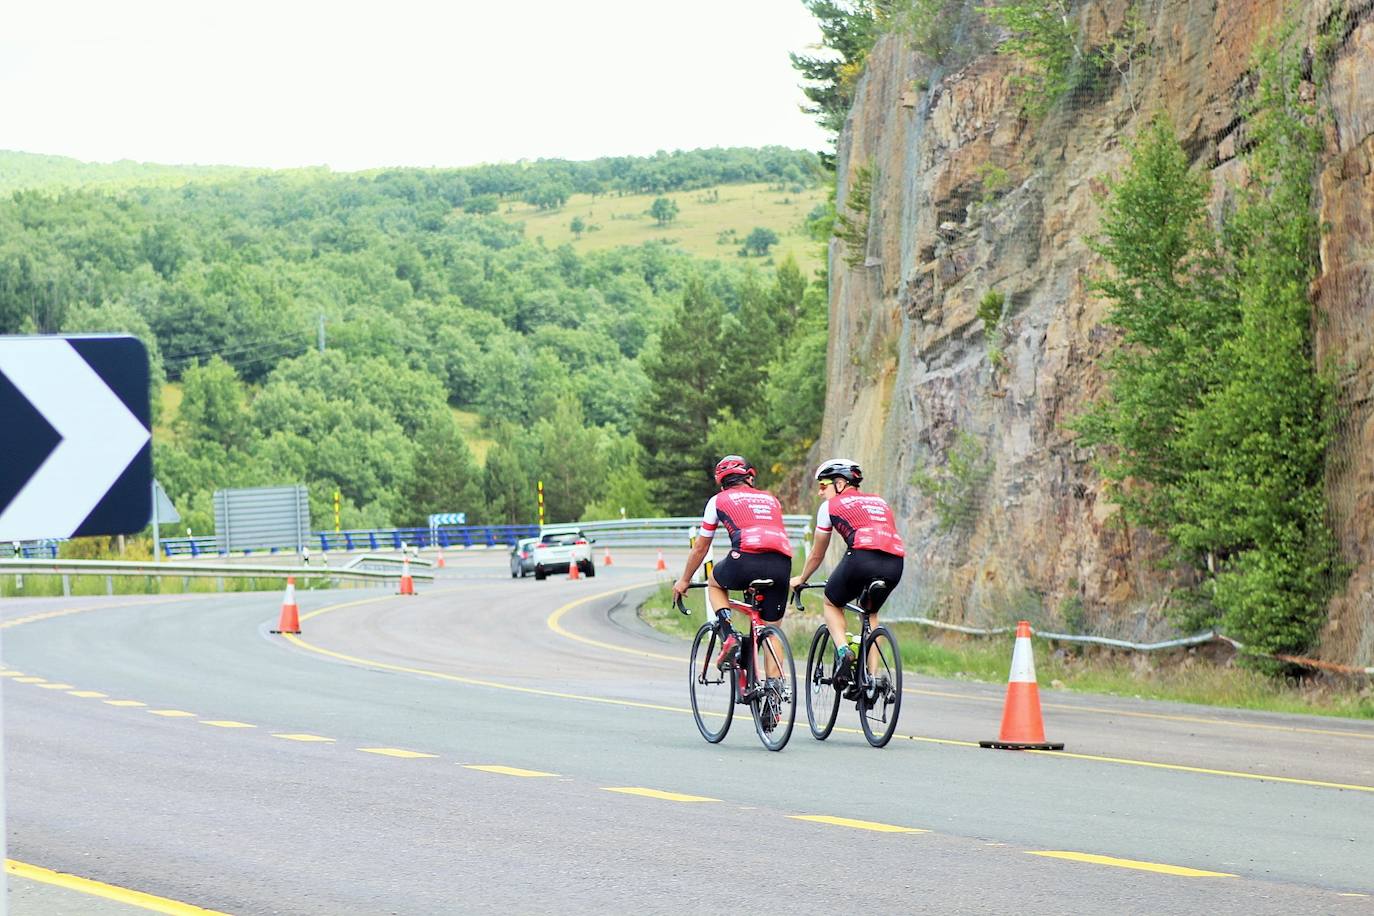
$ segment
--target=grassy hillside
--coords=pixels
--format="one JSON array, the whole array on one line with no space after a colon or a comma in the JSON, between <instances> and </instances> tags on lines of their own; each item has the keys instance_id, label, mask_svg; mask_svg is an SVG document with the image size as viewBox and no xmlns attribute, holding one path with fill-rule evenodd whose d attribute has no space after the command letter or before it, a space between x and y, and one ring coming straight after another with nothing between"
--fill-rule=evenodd
<instances>
[{"instance_id":1,"label":"grassy hillside","mask_svg":"<svg viewBox=\"0 0 1374 916\"><path fill-rule=\"evenodd\" d=\"M727 185L693 191L632 195L573 195L563 208L544 212L529 204L514 201L503 205L499 213L505 219L524 223L528 239L541 237L550 247L569 242L580 253L654 241L668 243L698 257L746 260L738 255L744 239L756 226L772 229L781 239L767 257L748 259L760 264L779 262L790 252L808 276L823 263L823 248L805 235L804 221L809 211L826 200L827 190L816 186L796 193L764 183ZM678 205L679 215L668 226L661 226L647 213L656 196L665 196ZM577 216L589 227L579 238L574 236L569 224Z\"/></svg>"},{"instance_id":2,"label":"grassy hillside","mask_svg":"<svg viewBox=\"0 0 1374 916\"><path fill-rule=\"evenodd\" d=\"M117 189L133 187L155 187L178 186L193 181L221 180L268 173L268 170L225 166L165 165L124 160L111 163L90 163L65 157L0 150L0 193L26 189L48 189L70 187Z\"/></svg>"}]
</instances>

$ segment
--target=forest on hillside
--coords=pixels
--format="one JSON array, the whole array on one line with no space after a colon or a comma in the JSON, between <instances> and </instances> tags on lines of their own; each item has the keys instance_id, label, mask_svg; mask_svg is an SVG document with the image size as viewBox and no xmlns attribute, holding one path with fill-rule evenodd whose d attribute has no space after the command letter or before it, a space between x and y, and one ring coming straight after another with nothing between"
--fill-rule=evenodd
<instances>
[{"instance_id":1,"label":"forest on hillside","mask_svg":"<svg viewBox=\"0 0 1374 916\"><path fill-rule=\"evenodd\" d=\"M0 205L0 333L127 331L147 341L153 360L155 413L165 381L178 380L182 397L168 437L154 437L155 472L193 530L212 530L211 493L218 488L305 482L316 526L332 520L334 491L340 491L344 527L417 524L432 512L464 511L472 522L529 522L536 516L535 481L544 480L550 520L697 511L709 487L708 469L718 452L746 450L770 477L799 459L819 431L827 329L824 277L805 277L791 260L767 269L692 257L665 245L647 244L578 256L569 246L550 248L472 203L483 197L527 199L555 182L583 194L709 186L724 181L814 182L820 167L809 152L710 150L580 163L553 162L447 170L396 169L349 176L311 170L237 175L92 188L71 177L65 160L55 181L37 164ZM453 409L476 412L490 448L478 463Z\"/></svg>"}]
</instances>

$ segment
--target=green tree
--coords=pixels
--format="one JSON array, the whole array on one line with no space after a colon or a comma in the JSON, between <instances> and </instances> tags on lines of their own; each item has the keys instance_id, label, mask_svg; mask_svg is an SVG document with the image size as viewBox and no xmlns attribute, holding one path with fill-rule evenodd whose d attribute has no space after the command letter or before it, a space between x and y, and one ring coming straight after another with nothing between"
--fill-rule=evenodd
<instances>
[{"instance_id":1,"label":"green tree","mask_svg":"<svg viewBox=\"0 0 1374 916\"><path fill-rule=\"evenodd\" d=\"M442 409L418 432L413 470L403 496L404 509L400 519L401 524L427 525L427 515L440 512L466 512L472 519L480 516L485 507L480 470L450 412Z\"/></svg>"},{"instance_id":2,"label":"green tree","mask_svg":"<svg viewBox=\"0 0 1374 916\"><path fill-rule=\"evenodd\" d=\"M569 228L576 238L580 238L581 234L586 230L586 224L580 216L576 216L569 222Z\"/></svg>"},{"instance_id":3,"label":"green tree","mask_svg":"<svg viewBox=\"0 0 1374 916\"><path fill-rule=\"evenodd\" d=\"M245 449L252 439L254 431L250 425L245 390L232 366L215 355L203 365L192 365L183 375L182 399L174 425L174 430L181 441L189 444L214 443L227 450Z\"/></svg>"},{"instance_id":4,"label":"green tree","mask_svg":"<svg viewBox=\"0 0 1374 916\"><path fill-rule=\"evenodd\" d=\"M666 318L656 347L642 357L650 389L641 407L637 436L648 456L645 473L657 504L673 515L696 513L711 489L709 475L714 463L707 437L718 410L713 386L720 371L720 344L724 310L719 301L710 295L701 279L693 278L686 286L681 302Z\"/></svg>"},{"instance_id":5,"label":"green tree","mask_svg":"<svg viewBox=\"0 0 1374 916\"><path fill-rule=\"evenodd\" d=\"M1031 65L1035 72L1034 76L1018 78L1017 82L1026 90L1023 106L1032 114L1042 114L1070 88L1072 67L1084 56L1077 24L1073 18L1071 0L1004 0L1000 4L978 8L990 19L1008 30L1008 38L999 48L1000 52L1016 55Z\"/></svg>"},{"instance_id":6,"label":"green tree","mask_svg":"<svg viewBox=\"0 0 1374 916\"><path fill-rule=\"evenodd\" d=\"M1114 276L1100 280L1096 288L1113 304L1108 321L1122 332L1120 343L1107 360L1110 396L1077 422L1085 443L1114 445L1101 464L1105 478L1115 483L1114 495L1132 521L1165 532L1179 520L1177 505L1182 481L1197 470L1179 450L1180 420L1194 411L1221 382L1220 349L1239 321L1239 307L1224 280L1215 237L1207 218L1208 179L1189 170L1187 158L1167 120L1157 119L1131 147L1131 166L1110 188L1102 234L1093 247L1114 269ZM1146 486L1124 486L1133 479Z\"/></svg>"},{"instance_id":7,"label":"green tree","mask_svg":"<svg viewBox=\"0 0 1374 916\"><path fill-rule=\"evenodd\" d=\"M779 241L779 236L774 230L764 227L755 227L746 238L743 247L744 253L760 256L766 255L771 247Z\"/></svg>"},{"instance_id":8,"label":"green tree","mask_svg":"<svg viewBox=\"0 0 1374 916\"><path fill-rule=\"evenodd\" d=\"M675 201L664 197L658 197L652 202L649 213L657 222L659 226L666 226L678 216L679 208Z\"/></svg>"},{"instance_id":9,"label":"green tree","mask_svg":"<svg viewBox=\"0 0 1374 916\"><path fill-rule=\"evenodd\" d=\"M537 520L537 494L534 483L520 461L517 451L510 443L499 440L487 452L482 477L487 503L484 519L493 524L527 524Z\"/></svg>"},{"instance_id":10,"label":"green tree","mask_svg":"<svg viewBox=\"0 0 1374 916\"><path fill-rule=\"evenodd\" d=\"M621 518L622 510L625 518L649 518L661 515L661 511L653 500L649 483L641 470L645 459L642 447L630 436L615 436L608 441L605 456L605 477L601 485L595 489L593 499L584 508L581 521L591 521Z\"/></svg>"},{"instance_id":11,"label":"green tree","mask_svg":"<svg viewBox=\"0 0 1374 916\"><path fill-rule=\"evenodd\" d=\"M481 194L467 200L463 208L468 214L483 215L495 213L499 207L499 198L493 194Z\"/></svg>"}]
</instances>

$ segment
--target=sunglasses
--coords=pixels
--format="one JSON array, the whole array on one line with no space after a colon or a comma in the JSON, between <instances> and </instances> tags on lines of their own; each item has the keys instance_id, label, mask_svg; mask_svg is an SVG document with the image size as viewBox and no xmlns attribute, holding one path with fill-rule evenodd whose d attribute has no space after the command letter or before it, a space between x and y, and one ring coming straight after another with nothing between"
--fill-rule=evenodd
<instances>
[{"instance_id":1,"label":"sunglasses","mask_svg":"<svg viewBox=\"0 0 1374 916\"><path fill-rule=\"evenodd\" d=\"M830 479L818 481L819 488L834 487L834 481Z\"/></svg>"}]
</instances>

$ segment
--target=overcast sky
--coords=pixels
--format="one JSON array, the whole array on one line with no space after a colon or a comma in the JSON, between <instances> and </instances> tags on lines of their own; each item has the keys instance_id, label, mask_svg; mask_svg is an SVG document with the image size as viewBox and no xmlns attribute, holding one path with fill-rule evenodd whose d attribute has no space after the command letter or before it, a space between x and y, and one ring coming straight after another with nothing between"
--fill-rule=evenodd
<instances>
[{"instance_id":1,"label":"overcast sky","mask_svg":"<svg viewBox=\"0 0 1374 916\"><path fill-rule=\"evenodd\" d=\"M0 23L0 148L86 159L281 167L324 165L344 171L392 165L447 166L543 157L578 159L701 147L779 145L820 150L827 138L799 108L804 101L786 53L806 50L819 40L819 30L800 0L460 0L446 4L399 0L358 4L284 0L104 0L14 0Z\"/></svg>"}]
</instances>

